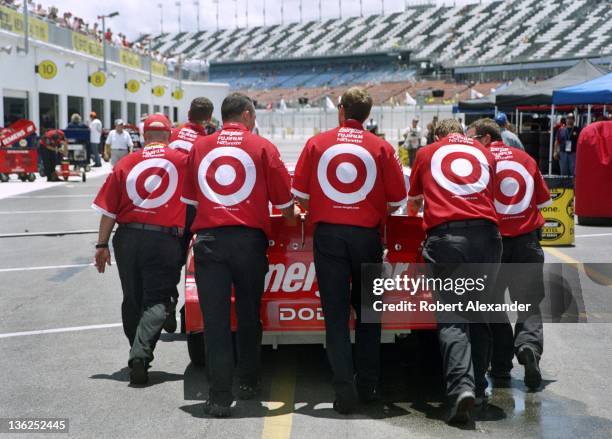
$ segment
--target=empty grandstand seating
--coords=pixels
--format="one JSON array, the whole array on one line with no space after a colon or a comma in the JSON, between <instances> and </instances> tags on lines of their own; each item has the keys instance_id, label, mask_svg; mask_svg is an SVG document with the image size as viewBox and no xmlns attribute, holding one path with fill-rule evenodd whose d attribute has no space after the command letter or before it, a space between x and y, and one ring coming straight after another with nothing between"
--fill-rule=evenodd
<instances>
[{"instance_id":1,"label":"empty grandstand seating","mask_svg":"<svg viewBox=\"0 0 612 439\"><path fill-rule=\"evenodd\" d=\"M261 60L361 54L395 49L412 51L412 59L427 58L451 65L470 65L487 63L541 59L559 59L568 56L571 52L580 57L595 56L612 51L612 3L608 0L523 0L519 1L498 1L452 6L423 5L408 7L404 12L385 15L376 15L272 26L159 35L154 37L153 48L169 55L180 53L187 57L217 61ZM296 85L303 83L315 85L325 81L305 75L293 80ZM328 74L327 79L334 81Z\"/></svg>"}]
</instances>

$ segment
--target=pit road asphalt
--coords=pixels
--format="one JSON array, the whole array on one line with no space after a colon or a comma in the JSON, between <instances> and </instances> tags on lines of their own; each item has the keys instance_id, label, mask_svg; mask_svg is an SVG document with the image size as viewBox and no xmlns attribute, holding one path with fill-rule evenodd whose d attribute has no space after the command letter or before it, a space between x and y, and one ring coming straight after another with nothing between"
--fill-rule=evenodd
<instances>
[{"instance_id":1,"label":"pit road asphalt","mask_svg":"<svg viewBox=\"0 0 612 439\"><path fill-rule=\"evenodd\" d=\"M232 419L210 419L201 410L208 388L204 371L190 364L183 334L164 334L156 350L148 388L133 388L128 385L127 343L120 325L121 289L115 265L100 276L91 265L96 234L57 236L0 237L0 418L17 417L69 418L69 437L140 438L335 438L470 437L539 438L603 438L612 436L612 323L545 324L545 349L541 364L544 381L543 389L537 393L527 392L522 382L522 368L515 363L511 388L495 389L486 414L480 414L472 432L449 427L443 422L443 386L434 354L424 355L417 347L388 345L383 348L383 402L347 417L336 414L332 409L333 395L325 352L322 345L265 347L263 355L263 378L261 400L238 402ZM98 177L79 182L42 185L43 189L7 197L8 186L29 184L13 182L0 185L0 234L87 230L97 229L99 215L89 207L104 178ZM612 262L612 227L576 227L576 247L547 250L547 262ZM595 300L585 296L586 310Z\"/></svg>"}]
</instances>

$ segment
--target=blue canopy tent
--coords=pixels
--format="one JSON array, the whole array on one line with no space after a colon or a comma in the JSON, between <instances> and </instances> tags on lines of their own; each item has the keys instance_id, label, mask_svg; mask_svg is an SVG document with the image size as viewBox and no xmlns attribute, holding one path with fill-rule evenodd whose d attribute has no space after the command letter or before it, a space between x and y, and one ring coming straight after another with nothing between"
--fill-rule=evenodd
<instances>
[{"instance_id":1,"label":"blue canopy tent","mask_svg":"<svg viewBox=\"0 0 612 439\"><path fill-rule=\"evenodd\" d=\"M558 105L600 104L612 104L612 73L575 85L559 89L553 91L553 104Z\"/></svg>"}]
</instances>

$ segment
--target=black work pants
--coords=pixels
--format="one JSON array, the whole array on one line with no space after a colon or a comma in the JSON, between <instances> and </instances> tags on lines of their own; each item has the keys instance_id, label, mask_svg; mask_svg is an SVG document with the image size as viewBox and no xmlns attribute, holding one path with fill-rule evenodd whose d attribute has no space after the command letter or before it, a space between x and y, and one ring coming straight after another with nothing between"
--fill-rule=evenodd
<instances>
[{"instance_id":1,"label":"black work pants","mask_svg":"<svg viewBox=\"0 0 612 439\"><path fill-rule=\"evenodd\" d=\"M60 162L59 158L58 153L50 150L42 146L39 150L41 154L42 158L43 166L45 174L48 180L51 179L56 171L56 167Z\"/></svg>"},{"instance_id":2,"label":"black work pants","mask_svg":"<svg viewBox=\"0 0 612 439\"><path fill-rule=\"evenodd\" d=\"M529 310L517 312L517 321L514 329L514 333L505 313L496 315L506 316L506 322L494 323L492 327L494 345L491 363L493 374L509 372L512 368L512 360L515 353L524 345L531 347L539 358L543 351L543 328L540 303L544 297L544 289L543 272L544 254L539 242L538 233L534 232L514 237L503 237L503 245L502 262L495 289L499 302L503 304L506 288L512 301L516 301L520 304L529 305Z\"/></svg>"},{"instance_id":3,"label":"black work pants","mask_svg":"<svg viewBox=\"0 0 612 439\"><path fill-rule=\"evenodd\" d=\"M195 275L199 298L204 320L204 334L208 376L210 388L210 402L229 407L233 401L232 387L234 364L234 354L230 318L232 287L234 287L237 324L237 344L239 380L241 384L256 385L259 379L261 334L260 307L268 264L266 253L268 242L263 230L239 226L231 226L199 230L194 247L195 263Z\"/></svg>"},{"instance_id":4,"label":"black work pants","mask_svg":"<svg viewBox=\"0 0 612 439\"><path fill-rule=\"evenodd\" d=\"M487 385L485 374L490 361L491 331L485 314L462 316L457 313L437 313L438 333L446 383L446 391L451 404L463 391L473 391L478 396L483 396ZM487 265L482 267L483 272L473 272L474 276L487 276L487 283L491 287L487 294L492 294L497 268L501 255L501 239L497 227L491 224L449 228L437 228L429 232L423 248L423 257L428 264L433 264L430 274L440 279L453 278L459 272L465 275L461 264L471 264L469 270L479 270L473 264L482 263ZM450 293L433 291L434 298L440 302L446 302L444 295Z\"/></svg>"},{"instance_id":5,"label":"black work pants","mask_svg":"<svg viewBox=\"0 0 612 439\"><path fill-rule=\"evenodd\" d=\"M166 309L180 276L179 260L181 256L179 239L175 236L159 232L125 228L120 225L114 235L113 242L114 251L123 290L122 315L123 327L131 347L129 365L134 358L140 358L148 362L153 361L153 352L165 320Z\"/></svg>"},{"instance_id":6,"label":"black work pants","mask_svg":"<svg viewBox=\"0 0 612 439\"><path fill-rule=\"evenodd\" d=\"M357 386L369 391L378 384L380 370L380 349L381 327L380 323L361 323L361 293L362 264L374 264L382 262L382 247L379 229L321 223L316 226L314 234L314 259L321 301L325 320L326 336L326 350L333 374L333 383L336 394L342 397L355 398L355 368ZM355 365L353 361L349 324L351 304L356 313L355 332Z\"/></svg>"}]
</instances>

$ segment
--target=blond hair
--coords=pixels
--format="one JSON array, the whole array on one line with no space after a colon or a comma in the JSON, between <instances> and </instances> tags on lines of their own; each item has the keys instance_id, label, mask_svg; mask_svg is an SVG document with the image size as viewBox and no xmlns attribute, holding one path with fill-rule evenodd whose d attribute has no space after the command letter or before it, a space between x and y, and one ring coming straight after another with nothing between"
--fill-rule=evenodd
<instances>
[{"instance_id":1,"label":"blond hair","mask_svg":"<svg viewBox=\"0 0 612 439\"><path fill-rule=\"evenodd\" d=\"M362 122L366 120L370 113L373 101L370 95L365 88L359 87L351 87L342 94L340 103L344 109L346 119L354 119Z\"/></svg>"},{"instance_id":2,"label":"blond hair","mask_svg":"<svg viewBox=\"0 0 612 439\"><path fill-rule=\"evenodd\" d=\"M438 138L442 138L454 133L460 134L464 134L463 128L461 124L458 120L454 119L445 119L437 122L434 128L434 133Z\"/></svg>"}]
</instances>

